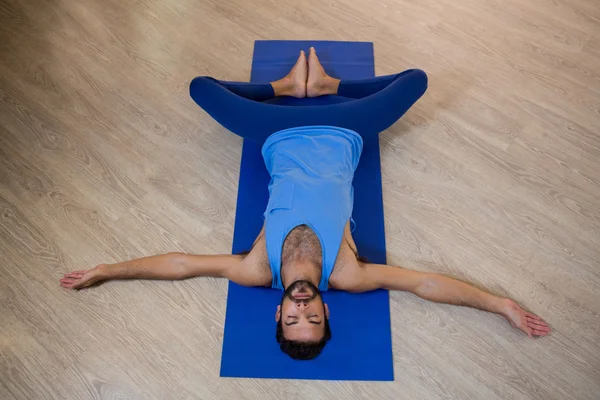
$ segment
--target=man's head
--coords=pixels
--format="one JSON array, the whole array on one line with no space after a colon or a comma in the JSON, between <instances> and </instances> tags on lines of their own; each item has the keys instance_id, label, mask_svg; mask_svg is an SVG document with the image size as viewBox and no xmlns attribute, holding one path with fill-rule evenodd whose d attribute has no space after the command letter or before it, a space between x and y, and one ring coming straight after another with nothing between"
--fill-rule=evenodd
<instances>
[{"instance_id":1,"label":"man's head","mask_svg":"<svg viewBox=\"0 0 600 400\"><path fill-rule=\"evenodd\" d=\"M319 289L309 281L299 280L289 286L284 292L281 303L277 308L276 316L277 326L276 338L282 350L292 358L305 360L314 358L319 355L326 343L331 337L331 333L328 320L329 316L328 304L324 304Z\"/></svg>"}]
</instances>

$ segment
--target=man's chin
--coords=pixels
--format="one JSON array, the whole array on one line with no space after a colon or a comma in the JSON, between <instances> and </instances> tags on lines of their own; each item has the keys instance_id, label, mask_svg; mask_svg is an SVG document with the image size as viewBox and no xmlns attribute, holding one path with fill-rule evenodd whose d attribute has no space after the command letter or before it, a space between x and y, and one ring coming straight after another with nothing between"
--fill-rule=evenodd
<instances>
[{"instance_id":1,"label":"man's chin","mask_svg":"<svg viewBox=\"0 0 600 400\"><path fill-rule=\"evenodd\" d=\"M284 298L287 297L291 300L295 301L300 300L310 300L315 298L320 295L319 288L307 281L296 281L285 290L284 294Z\"/></svg>"}]
</instances>

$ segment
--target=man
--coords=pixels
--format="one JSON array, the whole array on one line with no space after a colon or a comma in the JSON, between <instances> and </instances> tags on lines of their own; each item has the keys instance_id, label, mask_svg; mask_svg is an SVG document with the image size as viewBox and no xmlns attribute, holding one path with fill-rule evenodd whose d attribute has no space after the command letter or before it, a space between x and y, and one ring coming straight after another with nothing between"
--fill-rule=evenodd
<instances>
[{"instance_id":1,"label":"man","mask_svg":"<svg viewBox=\"0 0 600 400\"><path fill-rule=\"evenodd\" d=\"M513 326L532 336L546 336L551 329L540 318L525 311L513 301L495 296L462 282L438 274L419 272L393 266L374 264L360 258L352 236L353 176L362 151L363 137L379 133L398 119L426 90L426 77L422 71L412 70L400 74L359 81L340 81L326 74L312 47L307 61L303 51L291 72L281 80L262 85L217 81L211 78L196 78L192 84L192 97L216 119L237 134L264 142L262 153L271 178L269 202L264 214L265 223L248 254L228 255L195 255L171 253L114 264L102 264L93 269L65 274L60 281L64 288L81 289L103 280L135 278L148 279L182 279L199 276L223 277L245 286L271 286L285 291L275 311L276 337L282 350L295 359L311 359L318 355L331 336L328 320L330 311L320 294L329 287L354 292L363 292L380 289L407 291L431 301L472 307L502 315ZM281 107L281 102L296 98L314 98L331 94L329 106L311 106ZM365 109L378 124L367 123L359 117Z\"/></svg>"}]
</instances>

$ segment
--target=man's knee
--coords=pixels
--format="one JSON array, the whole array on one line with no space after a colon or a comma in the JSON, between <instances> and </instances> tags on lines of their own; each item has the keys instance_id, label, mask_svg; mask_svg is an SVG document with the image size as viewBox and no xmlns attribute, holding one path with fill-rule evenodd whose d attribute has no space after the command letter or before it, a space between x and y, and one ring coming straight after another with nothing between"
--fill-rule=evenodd
<instances>
[{"instance_id":1,"label":"man's knee","mask_svg":"<svg viewBox=\"0 0 600 400\"><path fill-rule=\"evenodd\" d=\"M408 75L410 80L411 80L416 87L421 87L423 90L423 92L427 89L428 85L428 77L426 73L422 70L420 69L412 69Z\"/></svg>"},{"instance_id":2,"label":"man's knee","mask_svg":"<svg viewBox=\"0 0 600 400\"><path fill-rule=\"evenodd\" d=\"M196 102L201 98L206 96L212 87L213 88L216 84L215 79L210 77L205 76L201 76L193 79L191 82L189 87L190 95Z\"/></svg>"}]
</instances>

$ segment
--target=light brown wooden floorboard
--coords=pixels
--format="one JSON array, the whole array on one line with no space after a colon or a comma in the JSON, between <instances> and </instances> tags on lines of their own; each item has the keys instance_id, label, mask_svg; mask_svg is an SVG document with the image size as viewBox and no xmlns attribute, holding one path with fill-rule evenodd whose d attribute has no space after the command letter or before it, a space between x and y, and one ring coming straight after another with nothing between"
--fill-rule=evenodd
<instances>
[{"instance_id":1,"label":"light brown wooden floorboard","mask_svg":"<svg viewBox=\"0 0 600 400\"><path fill-rule=\"evenodd\" d=\"M243 1L58 0L54 2L5 0L0 3L0 335L0 398L5 399L326 399L466 399L597 399L600 391L600 57L600 4L592 0L377 1L281 2L271 0ZM180 282L113 282L79 293L63 291L57 283L61 273L102 263L170 251L228 253L233 230L241 140L217 125L188 98L188 83L197 74L232 80L248 80L253 46L256 39L313 39L374 41L378 75L419 67L429 74L430 89L402 120L383 134L381 140L388 261L410 268L449 274L514 299L546 319L554 329L550 337L530 341L499 317L468 309L432 304L403 293L391 294L395 381L382 383L221 379L219 373L227 283L217 279L196 279Z\"/></svg>"}]
</instances>

